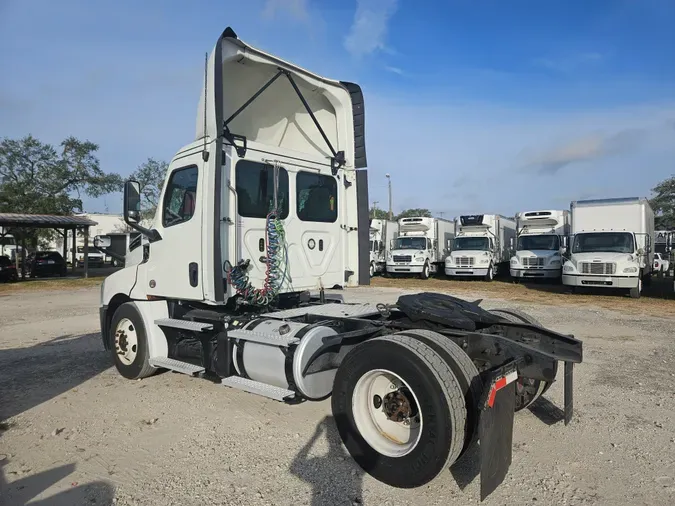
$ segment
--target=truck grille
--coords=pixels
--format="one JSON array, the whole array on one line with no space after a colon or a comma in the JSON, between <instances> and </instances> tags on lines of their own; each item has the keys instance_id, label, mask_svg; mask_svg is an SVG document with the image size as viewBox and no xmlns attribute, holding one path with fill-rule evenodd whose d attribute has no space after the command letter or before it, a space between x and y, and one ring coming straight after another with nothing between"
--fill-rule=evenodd
<instances>
[{"instance_id":1,"label":"truck grille","mask_svg":"<svg viewBox=\"0 0 675 506\"><path fill-rule=\"evenodd\" d=\"M581 273L586 274L609 275L615 274L616 270L616 263L587 262L583 262L579 264L581 268Z\"/></svg>"},{"instance_id":2,"label":"truck grille","mask_svg":"<svg viewBox=\"0 0 675 506\"><path fill-rule=\"evenodd\" d=\"M393 261L396 262L411 262L412 258L410 255L394 255L393 257Z\"/></svg>"},{"instance_id":3,"label":"truck grille","mask_svg":"<svg viewBox=\"0 0 675 506\"><path fill-rule=\"evenodd\" d=\"M544 258L531 257L524 257L523 256L522 261L523 266L528 267L532 267L543 266L544 264Z\"/></svg>"},{"instance_id":4,"label":"truck grille","mask_svg":"<svg viewBox=\"0 0 675 506\"><path fill-rule=\"evenodd\" d=\"M473 266L475 262L475 258L473 257L457 257L456 260L457 266L462 267L469 267Z\"/></svg>"}]
</instances>

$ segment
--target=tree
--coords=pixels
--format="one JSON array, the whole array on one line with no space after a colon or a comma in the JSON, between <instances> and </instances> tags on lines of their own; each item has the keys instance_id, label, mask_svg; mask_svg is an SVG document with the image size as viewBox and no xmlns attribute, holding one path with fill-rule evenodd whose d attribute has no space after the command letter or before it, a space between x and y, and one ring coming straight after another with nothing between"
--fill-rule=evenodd
<instances>
[{"instance_id":1,"label":"tree","mask_svg":"<svg viewBox=\"0 0 675 506\"><path fill-rule=\"evenodd\" d=\"M380 219L384 220L388 219L389 215L387 211L374 207L370 209L370 217L374 219Z\"/></svg>"},{"instance_id":2,"label":"tree","mask_svg":"<svg viewBox=\"0 0 675 506\"><path fill-rule=\"evenodd\" d=\"M656 215L655 224L657 229L675 229L675 175L659 183L651 191L655 194L650 201L650 203Z\"/></svg>"},{"instance_id":3,"label":"tree","mask_svg":"<svg viewBox=\"0 0 675 506\"><path fill-rule=\"evenodd\" d=\"M131 174L130 179L134 180L139 182L143 206L141 214L143 219L152 219L155 213L167 171L168 165L167 161L159 161L149 157L146 162L138 166L136 170Z\"/></svg>"},{"instance_id":4,"label":"tree","mask_svg":"<svg viewBox=\"0 0 675 506\"><path fill-rule=\"evenodd\" d=\"M95 154L99 146L89 141L81 141L71 136L61 143L58 149L29 135L19 140L4 138L0 144L0 212L69 215L82 210L82 193L94 198L120 189L121 179L119 175L105 173L100 167L99 161Z\"/></svg>"},{"instance_id":5,"label":"tree","mask_svg":"<svg viewBox=\"0 0 675 506\"><path fill-rule=\"evenodd\" d=\"M402 218L413 217L432 217L430 210L422 208L416 208L414 209L408 209L403 211L396 216L395 219L398 220Z\"/></svg>"}]
</instances>

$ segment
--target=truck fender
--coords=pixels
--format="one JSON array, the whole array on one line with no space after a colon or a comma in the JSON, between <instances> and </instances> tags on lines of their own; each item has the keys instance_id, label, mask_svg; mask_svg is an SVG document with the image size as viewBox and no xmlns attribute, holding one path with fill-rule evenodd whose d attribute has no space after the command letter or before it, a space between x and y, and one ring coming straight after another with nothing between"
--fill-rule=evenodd
<instances>
[{"instance_id":1,"label":"truck fender","mask_svg":"<svg viewBox=\"0 0 675 506\"><path fill-rule=\"evenodd\" d=\"M149 355L151 358L168 356L168 346L166 337L160 327L154 323L158 319L168 318L168 306L166 302L161 300L155 301L141 301L137 300L132 302L138 310L143 320L147 334Z\"/></svg>"}]
</instances>

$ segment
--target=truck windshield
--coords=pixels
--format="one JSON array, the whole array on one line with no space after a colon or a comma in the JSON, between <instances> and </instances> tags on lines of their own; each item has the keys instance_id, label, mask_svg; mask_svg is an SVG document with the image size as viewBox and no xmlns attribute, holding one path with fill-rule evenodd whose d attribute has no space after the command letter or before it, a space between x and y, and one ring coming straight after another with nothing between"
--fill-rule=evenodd
<instances>
[{"instance_id":1,"label":"truck windshield","mask_svg":"<svg viewBox=\"0 0 675 506\"><path fill-rule=\"evenodd\" d=\"M10 236L6 236L4 237L0 236L0 246L5 246L16 245L16 242L14 237Z\"/></svg>"},{"instance_id":2,"label":"truck windshield","mask_svg":"<svg viewBox=\"0 0 675 506\"><path fill-rule=\"evenodd\" d=\"M574 238L572 253L602 252L625 253L634 253L634 242L632 234L623 232L619 233L601 232L603 233L583 233L577 234Z\"/></svg>"},{"instance_id":3,"label":"truck windshield","mask_svg":"<svg viewBox=\"0 0 675 506\"><path fill-rule=\"evenodd\" d=\"M420 237L398 237L394 242L394 249L409 249L426 250L426 238Z\"/></svg>"},{"instance_id":4,"label":"truck windshield","mask_svg":"<svg viewBox=\"0 0 675 506\"><path fill-rule=\"evenodd\" d=\"M461 237L455 239L454 244L454 250L474 250L489 251L489 241L487 237Z\"/></svg>"},{"instance_id":5,"label":"truck windshield","mask_svg":"<svg viewBox=\"0 0 675 506\"><path fill-rule=\"evenodd\" d=\"M539 235L535 236L522 236L518 238L517 247L517 251L526 250L559 250L560 246L559 236L555 235Z\"/></svg>"}]
</instances>

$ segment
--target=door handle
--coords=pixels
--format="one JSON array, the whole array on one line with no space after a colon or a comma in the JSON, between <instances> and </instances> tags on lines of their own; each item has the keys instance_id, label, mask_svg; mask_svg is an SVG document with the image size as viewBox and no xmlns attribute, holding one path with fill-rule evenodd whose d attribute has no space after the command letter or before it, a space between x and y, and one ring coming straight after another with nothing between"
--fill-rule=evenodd
<instances>
[{"instance_id":1,"label":"door handle","mask_svg":"<svg viewBox=\"0 0 675 506\"><path fill-rule=\"evenodd\" d=\"M193 288L198 286L198 264L194 262L193 262L189 264L189 278L190 284Z\"/></svg>"}]
</instances>

